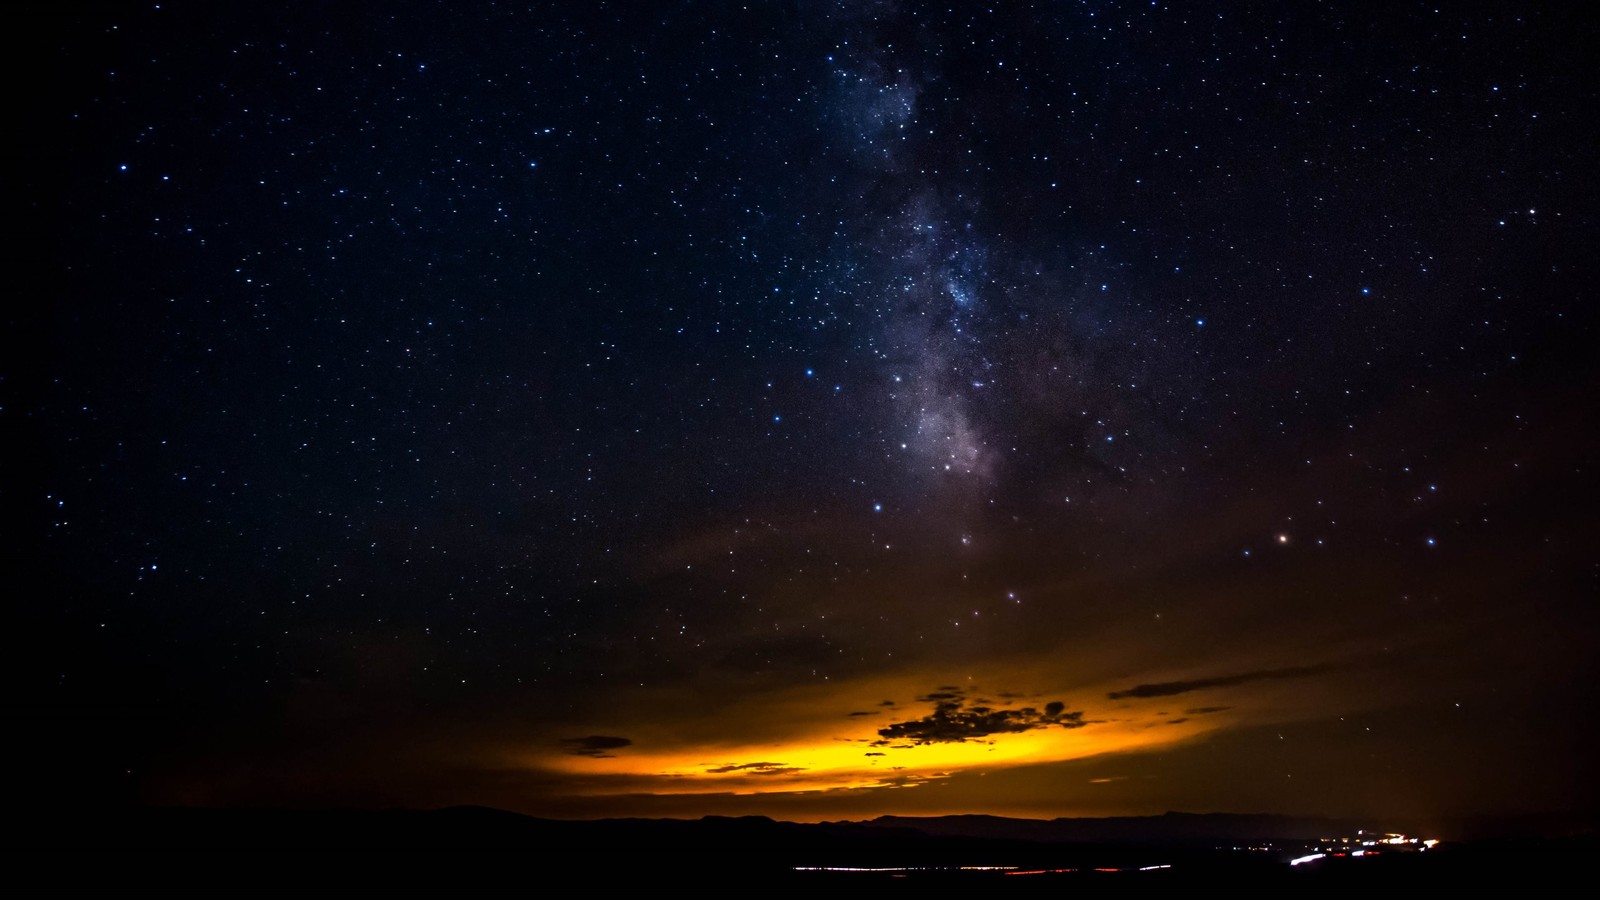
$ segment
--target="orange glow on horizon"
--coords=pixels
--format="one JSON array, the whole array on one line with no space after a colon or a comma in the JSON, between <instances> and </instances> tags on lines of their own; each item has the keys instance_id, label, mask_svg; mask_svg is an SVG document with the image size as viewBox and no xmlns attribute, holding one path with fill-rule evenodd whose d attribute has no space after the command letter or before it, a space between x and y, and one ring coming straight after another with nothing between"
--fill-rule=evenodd
<instances>
[{"instance_id":1,"label":"orange glow on horizon","mask_svg":"<svg viewBox=\"0 0 1600 900\"><path fill-rule=\"evenodd\" d=\"M848 685L810 686L744 703L735 702L690 721L674 719L671 730L645 722L636 725L587 726L641 736L626 748L602 755L572 754L550 744L531 754L526 747L510 751L509 765L572 776L574 794L592 796L625 793L680 795L713 794L756 794L911 788L960 774L1158 749L1188 742L1234 723L1230 714L1183 717L1166 711L1183 703L1107 701L1067 705L1072 712L1082 712L1081 728L1049 724L955 740L886 739L878 732L887 725L922 720L934 713L928 685L940 682L936 676L902 674ZM973 689L963 697L971 708L1044 709L1056 693L1014 694ZM1107 696L1105 687L1060 693L1061 698ZM890 709L883 706L885 696L903 699Z\"/></svg>"},{"instance_id":2,"label":"orange glow on horizon","mask_svg":"<svg viewBox=\"0 0 1600 900\"><path fill-rule=\"evenodd\" d=\"M759 793L911 786L964 770L999 768L1147 749L1188 740L1209 729L1177 727L1162 729L1126 724L1118 726L1099 725L1070 730L1054 727L994 735L975 740L875 747L863 742L877 739L875 732L863 729L856 737L800 736L788 741L747 746L697 747L671 751L634 753L599 759L568 755L539 757L537 765L572 774L631 776L660 779L654 793Z\"/></svg>"}]
</instances>

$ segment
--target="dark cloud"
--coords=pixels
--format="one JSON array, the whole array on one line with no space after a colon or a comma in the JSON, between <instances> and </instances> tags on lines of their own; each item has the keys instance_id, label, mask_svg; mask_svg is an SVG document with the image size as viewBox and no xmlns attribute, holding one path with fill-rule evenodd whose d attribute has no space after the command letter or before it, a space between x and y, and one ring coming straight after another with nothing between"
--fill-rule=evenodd
<instances>
[{"instance_id":1,"label":"dark cloud","mask_svg":"<svg viewBox=\"0 0 1600 900\"><path fill-rule=\"evenodd\" d=\"M1160 697L1176 695L1209 688L1232 686L1255 681L1297 678L1318 674L1327 670L1327 666L1310 666L1266 670L1187 681L1141 684L1126 690L1109 692L1107 696L1111 699Z\"/></svg>"},{"instance_id":2,"label":"dark cloud","mask_svg":"<svg viewBox=\"0 0 1600 900\"><path fill-rule=\"evenodd\" d=\"M788 766L779 762L754 762L741 764L729 764L706 769L707 773L720 774L739 772L756 775L781 775L798 773L804 771L803 767Z\"/></svg>"},{"instance_id":3,"label":"dark cloud","mask_svg":"<svg viewBox=\"0 0 1600 900\"><path fill-rule=\"evenodd\" d=\"M934 711L924 718L892 724L877 731L882 739L872 746L906 746L891 741L907 741L911 745L976 740L1003 733L1013 733L1054 726L1077 728L1085 726L1082 711L1067 712L1064 702L1054 701L1047 703L1043 712L1033 707L1014 709L997 709L984 705L976 705L968 708L959 692L944 691L930 694L920 699L935 703Z\"/></svg>"},{"instance_id":4,"label":"dark cloud","mask_svg":"<svg viewBox=\"0 0 1600 900\"><path fill-rule=\"evenodd\" d=\"M1180 717L1174 719L1168 720L1167 724L1174 725L1181 724L1188 721L1188 717Z\"/></svg>"},{"instance_id":5,"label":"dark cloud","mask_svg":"<svg viewBox=\"0 0 1600 900\"><path fill-rule=\"evenodd\" d=\"M862 711L854 711L849 713L849 717L858 717L876 715L872 712Z\"/></svg>"},{"instance_id":6,"label":"dark cloud","mask_svg":"<svg viewBox=\"0 0 1600 900\"><path fill-rule=\"evenodd\" d=\"M1232 706L1208 706L1204 707L1198 707L1185 710L1185 714L1190 716L1212 714L1232 709Z\"/></svg>"},{"instance_id":7,"label":"dark cloud","mask_svg":"<svg viewBox=\"0 0 1600 900\"><path fill-rule=\"evenodd\" d=\"M571 755L579 755L597 758L613 758L613 754L607 752L630 746L633 742L628 738L613 736L592 735L583 737L561 739L561 743L568 745L567 753Z\"/></svg>"},{"instance_id":8,"label":"dark cloud","mask_svg":"<svg viewBox=\"0 0 1600 900\"><path fill-rule=\"evenodd\" d=\"M884 707L888 707L897 706L896 701L892 700L884 700L879 703L879 706Z\"/></svg>"},{"instance_id":9,"label":"dark cloud","mask_svg":"<svg viewBox=\"0 0 1600 900\"><path fill-rule=\"evenodd\" d=\"M883 752L879 751L868 751L863 755L870 757L881 757L887 755Z\"/></svg>"}]
</instances>

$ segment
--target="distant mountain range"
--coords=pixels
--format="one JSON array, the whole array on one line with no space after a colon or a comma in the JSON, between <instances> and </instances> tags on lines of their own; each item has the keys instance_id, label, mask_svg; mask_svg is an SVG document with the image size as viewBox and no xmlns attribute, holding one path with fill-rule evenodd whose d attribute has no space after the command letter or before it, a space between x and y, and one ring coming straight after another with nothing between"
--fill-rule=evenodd
<instances>
[{"instance_id":1,"label":"distant mountain range","mask_svg":"<svg viewBox=\"0 0 1600 900\"><path fill-rule=\"evenodd\" d=\"M1312 840L1321 837L1355 834L1358 829L1383 830L1383 826L1399 831L1399 824L1320 818L1302 818L1278 815L1169 812L1158 816L1086 818L1027 819L982 815L954 815L930 817L883 816L861 824L876 827L912 829L931 835L1057 843L1183 844L1245 843L1278 840Z\"/></svg>"},{"instance_id":2,"label":"distant mountain range","mask_svg":"<svg viewBox=\"0 0 1600 900\"><path fill-rule=\"evenodd\" d=\"M1251 814L1170 812L1155 816L1031 819L984 815L884 816L864 821L793 823L758 816L736 817L708 816L697 820L628 818L584 820L544 819L487 807L456 807L433 810L324 810L145 807L79 815L66 811L31 816L12 831L42 841L114 839L135 844L153 840L220 844L259 841L301 844L475 840L518 843L527 840L591 839L645 845L713 840L745 845L924 844L951 840L1038 844L1216 847L1276 841L1287 842L1353 835L1358 831L1396 831L1451 840L1566 837L1596 834L1596 818L1575 814L1460 822L1435 835L1432 827L1403 822Z\"/></svg>"},{"instance_id":3,"label":"distant mountain range","mask_svg":"<svg viewBox=\"0 0 1600 900\"><path fill-rule=\"evenodd\" d=\"M67 887L124 887L143 884L210 890L234 887L455 890L466 887L520 888L572 882L610 888L713 883L819 889L818 879L913 878L925 883L980 880L1018 882L1005 873L1076 879L1074 890L1107 878L1137 879L1140 887L1272 885L1289 891L1307 887L1305 868L1286 864L1317 838L1346 836L1376 823L1266 815L1168 813L1158 816L1038 820L979 815L920 817L886 816L859 822L792 823L763 818L552 820L476 806L432 810L320 810L145 808L83 813L14 814L6 829L10 850L26 849L29 863L50 867ZM1439 852L1385 854L1382 860L1330 859L1312 878L1320 883L1392 887L1402 882L1437 886L1446 875L1462 886L1477 885L1490 866L1532 865L1539 872L1593 857L1597 844L1593 818L1545 817L1533 839L1470 847L1446 844Z\"/></svg>"}]
</instances>

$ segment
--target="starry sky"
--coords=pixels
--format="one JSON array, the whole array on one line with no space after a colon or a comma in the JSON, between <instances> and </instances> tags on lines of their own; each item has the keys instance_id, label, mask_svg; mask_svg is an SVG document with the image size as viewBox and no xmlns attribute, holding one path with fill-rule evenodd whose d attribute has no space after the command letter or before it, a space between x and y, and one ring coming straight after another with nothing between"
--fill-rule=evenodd
<instances>
[{"instance_id":1,"label":"starry sky","mask_svg":"<svg viewBox=\"0 0 1600 900\"><path fill-rule=\"evenodd\" d=\"M12 720L37 800L74 805L492 806L547 816L761 814L798 820L963 812L1042 816L1221 811L1445 817L1593 808L1597 614L1596 83L1587 53L1600 36L1581 4L720 2L213 4L164 1L46 8L15 33L40 61L21 82L7 355L3 375L11 565Z\"/></svg>"}]
</instances>

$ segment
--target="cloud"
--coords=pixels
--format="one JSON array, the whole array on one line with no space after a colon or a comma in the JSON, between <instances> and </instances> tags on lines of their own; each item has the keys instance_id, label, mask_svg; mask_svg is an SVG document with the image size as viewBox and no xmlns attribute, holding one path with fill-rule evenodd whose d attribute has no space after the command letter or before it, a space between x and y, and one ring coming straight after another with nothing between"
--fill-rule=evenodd
<instances>
[{"instance_id":1,"label":"cloud","mask_svg":"<svg viewBox=\"0 0 1600 900\"><path fill-rule=\"evenodd\" d=\"M754 762L739 764L729 764L706 769L707 773L718 774L724 774L736 772L742 772L755 775L779 775L799 773L806 770L801 767L790 766L777 762Z\"/></svg>"},{"instance_id":2,"label":"cloud","mask_svg":"<svg viewBox=\"0 0 1600 900\"><path fill-rule=\"evenodd\" d=\"M883 740L874 742L872 746L894 746L891 741L902 741L912 745L960 742L982 739L997 734L1014 733L1055 726L1077 729L1086 725L1081 711L1067 711L1064 703L1057 701L1048 702L1042 712L1032 706L1015 709L997 709L984 705L968 706L958 689L946 688L918 699L934 703L934 711L926 717L892 724L877 731Z\"/></svg>"},{"instance_id":3,"label":"cloud","mask_svg":"<svg viewBox=\"0 0 1600 900\"><path fill-rule=\"evenodd\" d=\"M1187 709L1184 711L1187 716L1212 714L1229 710L1233 708L1232 706L1208 706Z\"/></svg>"},{"instance_id":4,"label":"cloud","mask_svg":"<svg viewBox=\"0 0 1600 900\"><path fill-rule=\"evenodd\" d=\"M588 756L594 758L615 758L609 751L631 746L633 742L628 738L612 736L591 735L583 737L561 739L561 743L570 745L566 751L570 755Z\"/></svg>"},{"instance_id":5,"label":"cloud","mask_svg":"<svg viewBox=\"0 0 1600 900\"><path fill-rule=\"evenodd\" d=\"M1327 666L1310 666L1266 670L1187 681L1141 684L1126 690L1109 692L1107 696L1111 699L1164 697L1217 687L1232 686L1257 681L1307 677L1327 670ZM1223 708L1216 708L1209 711L1219 711Z\"/></svg>"},{"instance_id":6,"label":"cloud","mask_svg":"<svg viewBox=\"0 0 1600 900\"><path fill-rule=\"evenodd\" d=\"M854 711L849 713L849 717L858 717L876 715L872 712L860 711Z\"/></svg>"}]
</instances>

